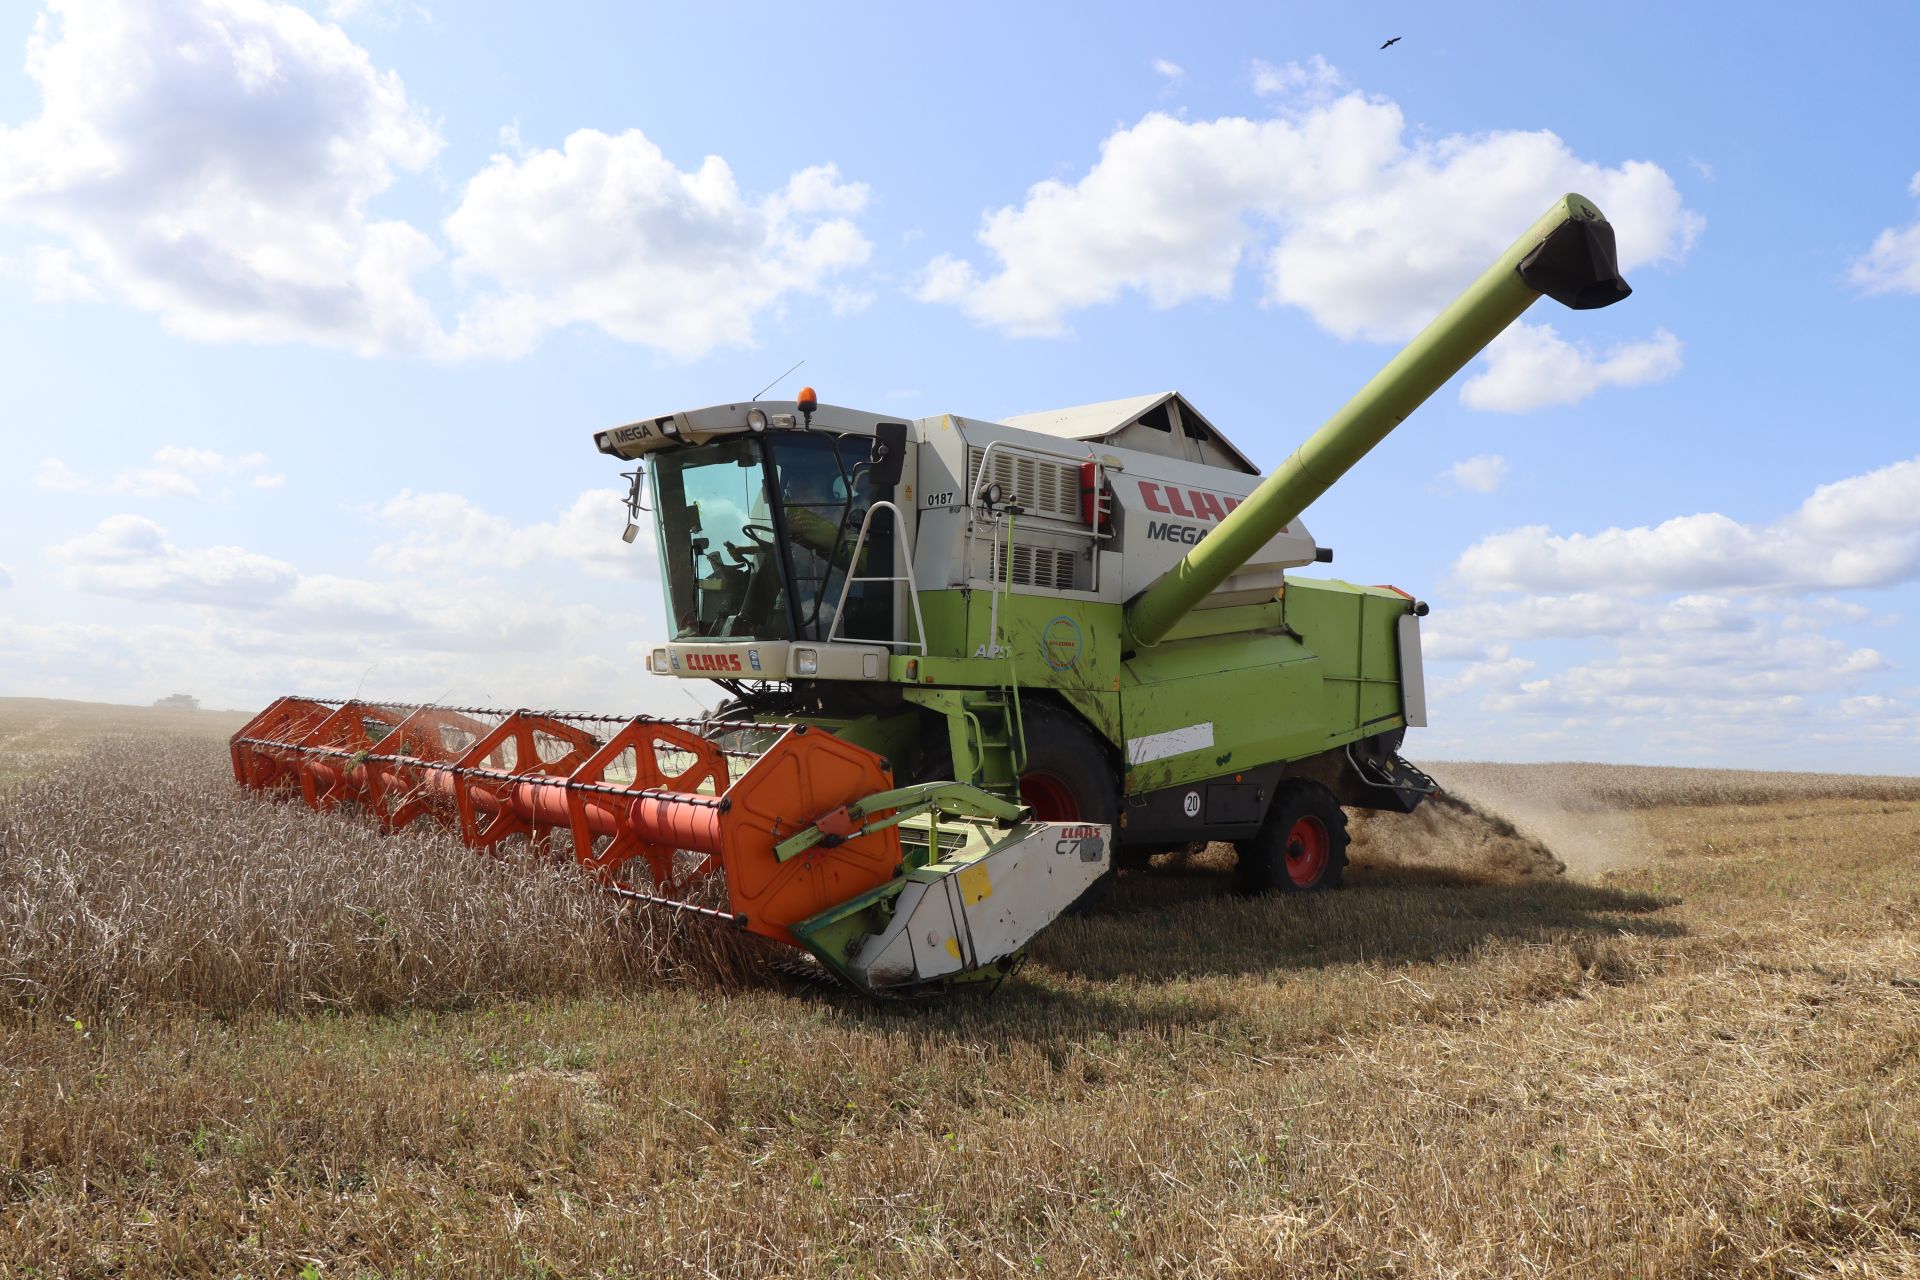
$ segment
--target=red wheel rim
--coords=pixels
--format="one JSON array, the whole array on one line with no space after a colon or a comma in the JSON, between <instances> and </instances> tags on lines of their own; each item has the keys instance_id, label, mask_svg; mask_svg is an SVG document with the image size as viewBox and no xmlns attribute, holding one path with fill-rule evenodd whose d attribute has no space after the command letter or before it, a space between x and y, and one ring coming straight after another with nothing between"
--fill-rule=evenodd
<instances>
[{"instance_id":1,"label":"red wheel rim","mask_svg":"<svg viewBox=\"0 0 1920 1280\"><path fill-rule=\"evenodd\" d=\"M1063 779L1048 773L1035 772L1022 775L1020 782L1021 801L1032 810L1035 819L1047 822L1066 822L1078 820L1081 816L1076 798Z\"/></svg>"},{"instance_id":2,"label":"red wheel rim","mask_svg":"<svg viewBox=\"0 0 1920 1280\"><path fill-rule=\"evenodd\" d=\"M1314 887L1324 874L1328 863L1330 842L1325 824L1316 816L1306 815L1296 820L1288 834L1285 860L1288 876L1294 885L1304 888Z\"/></svg>"}]
</instances>

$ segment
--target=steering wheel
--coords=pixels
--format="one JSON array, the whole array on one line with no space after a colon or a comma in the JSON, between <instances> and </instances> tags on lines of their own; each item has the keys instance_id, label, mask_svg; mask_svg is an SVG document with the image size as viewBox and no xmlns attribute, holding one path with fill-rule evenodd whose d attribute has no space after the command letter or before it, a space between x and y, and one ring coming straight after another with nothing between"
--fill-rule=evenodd
<instances>
[{"instance_id":1,"label":"steering wheel","mask_svg":"<svg viewBox=\"0 0 1920 1280\"><path fill-rule=\"evenodd\" d=\"M755 524L742 525L742 531L750 545L744 548L736 545L729 540L723 539L723 544L735 565L742 566L748 564L748 553L754 551L763 551L771 548L774 531L769 525Z\"/></svg>"}]
</instances>

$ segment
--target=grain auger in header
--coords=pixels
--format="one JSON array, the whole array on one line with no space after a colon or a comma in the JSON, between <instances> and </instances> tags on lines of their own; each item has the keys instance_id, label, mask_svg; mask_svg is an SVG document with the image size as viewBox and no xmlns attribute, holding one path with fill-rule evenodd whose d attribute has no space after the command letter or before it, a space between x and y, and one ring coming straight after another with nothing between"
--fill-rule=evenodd
<instances>
[{"instance_id":1,"label":"grain auger in header","mask_svg":"<svg viewBox=\"0 0 1920 1280\"><path fill-rule=\"evenodd\" d=\"M1268 478L1183 396L1170 392L991 421L946 414L905 422L800 397L681 411L597 433L599 451L631 463L628 542L651 520L669 631L644 662L655 678L712 680L729 698L711 720L636 719L285 698L258 716L232 742L236 779L325 809L352 805L392 829L428 818L482 851L513 842L574 861L602 887L639 905L699 913L810 952L830 972L871 995L916 995L1002 980L1035 934L1119 869L1147 867L1155 853L1231 842L1246 891L1308 892L1337 888L1346 859L1346 808L1412 811L1435 787L1399 754L1406 730L1426 723L1418 623L1428 608L1405 591L1295 573L1333 558L1300 522L1307 507L1543 294L1582 310L1624 299L1611 226L1588 200L1567 195Z\"/></svg>"}]
</instances>

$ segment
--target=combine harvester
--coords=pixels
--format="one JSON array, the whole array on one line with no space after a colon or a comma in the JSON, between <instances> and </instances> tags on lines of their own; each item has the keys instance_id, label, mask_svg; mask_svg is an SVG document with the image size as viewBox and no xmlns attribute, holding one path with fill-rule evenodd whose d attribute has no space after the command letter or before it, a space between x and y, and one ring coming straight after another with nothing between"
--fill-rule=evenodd
<instances>
[{"instance_id":1,"label":"combine harvester","mask_svg":"<svg viewBox=\"0 0 1920 1280\"><path fill-rule=\"evenodd\" d=\"M1116 868L1204 841L1234 842L1246 889L1304 891L1336 886L1346 860L1345 806L1412 811L1433 784L1397 755L1406 728L1425 723L1418 621L1427 608L1399 589L1288 577L1286 570L1332 559L1298 521L1309 505L1542 294L1580 310L1624 299L1612 228L1589 201L1567 195L1267 479L1179 395L1166 394L992 422L945 415L906 423L801 398L680 411L597 434L599 451L631 461L628 542L644 513L654 521L672 635L646 662L655 677L712 679L733 696L711 720L632 719L283 698L259 714L231 742L236 780L257 791L297 793L312 807L360 806L390 829L435 819L481 850L515 839L581 863L610 891L647 904L712 916L811 953L832 973L870 995L918 995L1004 978L1028 941Z\"/></svg>"}]
</instances>

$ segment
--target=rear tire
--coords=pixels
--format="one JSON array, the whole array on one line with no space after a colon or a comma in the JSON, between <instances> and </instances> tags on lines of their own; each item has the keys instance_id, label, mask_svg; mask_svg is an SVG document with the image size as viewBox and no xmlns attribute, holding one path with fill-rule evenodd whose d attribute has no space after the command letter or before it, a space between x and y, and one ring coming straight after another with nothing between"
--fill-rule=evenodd
<instances>
[{"instance_id":1,"label":"rear tire","mask_svg":"<svg viewBox=\"0 0 1920 1280\"><path fill-rule=\"evenodd\" d=\"M1252 894L1275 892L1316 892L1340 887L1347 862L1348 836L1346 815L1329 790L1319 784L1304 779L1282 783L1256 836L1235 845L1239 853L1238 876L1242 891Z\"/></svg>"},{"instance_id":2,"label":"rear tire","mask_svg":"<svg viewBox=\"0 0 1920 1280\"><path fill-rule=\"evenodd\" d=\"M1035 702L1022 709L1027 757L1021 777L1021 799L1040 821L1099 823L1117 829L1118 795L1108 747L1074 715L1045 702Z\"/></svg>"}]
</instances>

